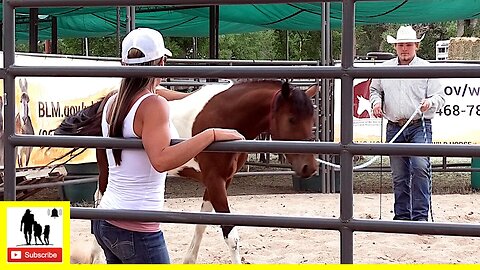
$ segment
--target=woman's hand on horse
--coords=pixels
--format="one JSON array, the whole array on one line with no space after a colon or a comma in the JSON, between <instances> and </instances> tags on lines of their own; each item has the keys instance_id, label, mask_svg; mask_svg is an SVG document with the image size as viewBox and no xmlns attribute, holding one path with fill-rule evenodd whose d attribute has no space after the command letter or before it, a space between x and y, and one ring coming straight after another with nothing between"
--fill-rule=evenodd
<instances>
[{"instance_id":1,"label":"woman's hand on horse","mask_svg":"<svg viewBox=\"0 0 480 270\"><path fill-rule=\"evenodd\" d=\"M214 143L216 141L222 141L239 140L243 140L246 138L236 130L234 129L215 128L211 128L212 135Z\"/></svg>"}]
</instances>

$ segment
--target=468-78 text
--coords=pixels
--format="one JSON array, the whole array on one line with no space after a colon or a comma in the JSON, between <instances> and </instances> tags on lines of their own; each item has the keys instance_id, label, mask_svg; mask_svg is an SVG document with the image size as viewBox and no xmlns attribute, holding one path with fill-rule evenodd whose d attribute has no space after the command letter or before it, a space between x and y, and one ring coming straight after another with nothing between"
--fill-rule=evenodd
<instances>
[{"instance_id":1,"label":"468-78 text","mask_svg":"<svg viewBox=\"0 0 480 270\"><path fill-rule=\"evenodd\" d=\"M440 115L449 116L480 116L480 105L445 105L442 109L437 111L436 113Z\"/></svg>"}]
</instances>

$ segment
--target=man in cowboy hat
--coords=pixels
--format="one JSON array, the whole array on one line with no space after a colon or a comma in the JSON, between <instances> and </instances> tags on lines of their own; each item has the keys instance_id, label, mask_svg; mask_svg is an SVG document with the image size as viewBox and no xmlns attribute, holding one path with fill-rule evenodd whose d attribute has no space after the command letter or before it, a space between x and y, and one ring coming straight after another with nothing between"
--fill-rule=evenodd
<instances>
[{"instance_id":1,"label":"man in cowboy hat","mask_svg":"<svg viewBox=\"0 0 480 270\"><path fill-rule=\"evenodd\" d=\"M394 143L432 143L432 129L431 120L434 116L436 111L442 108L445 102L445 98L439 80L428 79L373 79L370 88L370 100L375 117L384 117L388 120L386 138L388 142L406 125L405 129L400 133ZM430 206L431 190L431 166L429 157L410 156L412 157L390 156L390 161L393 181L394 195L394 220L428 221L428 211ZM419 44L423 37L418 38L414 29L410 26L402 26L398 29L396 38L387 35L387 42L394 45L397 57L382 63L382 65L399 67L427 65L430 63L418 57L416 53L419 48ZM407 120L414 114L412 122Z\"/></svg>"}]
</instances>

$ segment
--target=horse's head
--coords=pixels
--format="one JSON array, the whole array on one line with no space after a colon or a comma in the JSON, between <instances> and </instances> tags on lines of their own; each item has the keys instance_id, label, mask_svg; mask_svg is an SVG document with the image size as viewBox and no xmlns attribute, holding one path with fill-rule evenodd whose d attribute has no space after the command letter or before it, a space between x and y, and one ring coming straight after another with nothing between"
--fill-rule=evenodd
<instances>
[{"instance_id":1,"label":"horse's head","mask_svg":"<svg viewBox=\"0 0 480 270\"><path fill-rule=\"evenodd\" d=\"M312 86L305 92L298 89L294 88L288 83L283 83L281 91L275 95L272 105L270 124L270 132L273 140L291 140L304 141L312 139L312 130L314 123L314 108L310 98L319 90L317 85ZM318 168L318 164L313 154L286 154L286 158L291 165L296 174L301 177L309 177L316 172Z\"/></svg>"},{"instance_id":2,"label":"horse's head","mask_svg":"<svg viewBox=\"0 0 480 270\"><path fill-rule=\"evenodd\" d=\"M28 104L30 100L28 94L25 92L23 92L21 96L21 97L20 101L22 106L21 105L20 114L21 118L25 121L26 121L26 119L29 115L29 108Z\"/></svg>"}]
</instances>

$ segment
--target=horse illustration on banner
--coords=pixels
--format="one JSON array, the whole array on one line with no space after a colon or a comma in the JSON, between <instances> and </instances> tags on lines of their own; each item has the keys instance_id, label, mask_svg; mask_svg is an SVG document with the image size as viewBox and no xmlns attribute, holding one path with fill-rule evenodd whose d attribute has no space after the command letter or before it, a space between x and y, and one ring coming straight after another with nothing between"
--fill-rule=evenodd
<instances>
[{"instance_id":1,"label":"horse illustration on banner","mask_svg":"<svg viewBox=\"0 0 480 270\"><path fill-rule=\"evenodd\" d=\"M29 106L30 98L28 94L28 84L26 79L19 79L19 85L22 92L20 100L20 106L19 111L16 115L15 120L15 132L18 134L34 135L34 130L31 119L30 114L30 110ZM17 146L17 156L18 166L21 167L28 166L33 146Z\"/></svg>"},{"instance_id":2,"label":"horse illustration on banner","mask_svg":"<svg viewBox=\"0 0 480 270\"><path fill-rule=\"evenodd\" d=\"M354 117L359 118L372 118L373 116L371 105L369 98L370 92L369 88L370 86L371 81L370 79L359 83L354 86Z\"/></svg>"}]
</instances>

